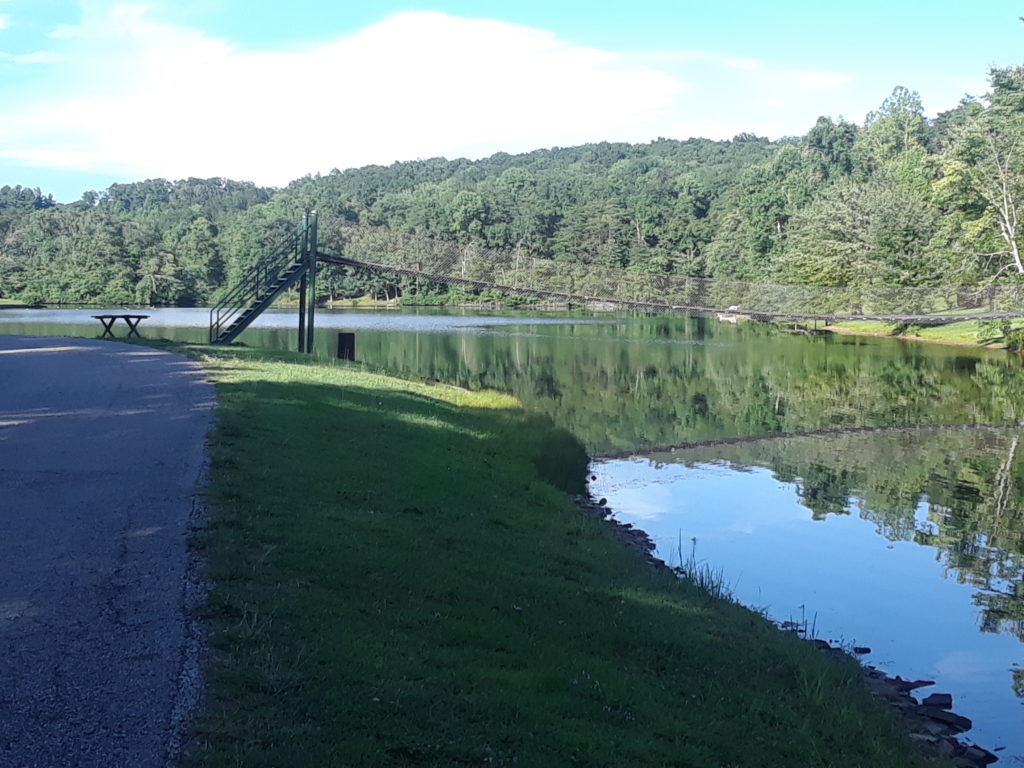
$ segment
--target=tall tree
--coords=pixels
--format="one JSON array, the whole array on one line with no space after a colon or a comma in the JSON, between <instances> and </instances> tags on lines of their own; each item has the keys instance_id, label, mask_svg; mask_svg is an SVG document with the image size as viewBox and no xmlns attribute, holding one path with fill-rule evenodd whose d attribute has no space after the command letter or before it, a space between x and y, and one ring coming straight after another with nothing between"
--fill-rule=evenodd
<instances>
[{"instance_id":1,"label":"tall tree","mask_svg":"<svg viewBox=\"0 0 1024 768\"><path fill-rule=\"evenodd\" d=\"M954 248L976 258L983 272L996 278L1006 272L1024 276L1024 259L1021 252L1021 215L1024 204L1024 113L1016 97L1017 90L996 89L990 100L992 104L962 127L945 159L942 178L936 187L947 207L955 216L950 226ZM1000 82L1000 77L993 75L993 83Z\"/></svg>"},{"instance_id":2,"label":"tall tree","mask_svg":"<svg viewBox=\"0 0 1024 768\"><path fill-rule=\"evenodd\" d=\"M856 149L857 160L861 173L867 175L886 162L893 159L901 153L917 146L923 146L926 136L926 125L923 115L923 107L918 93L898 85L878 109L867 114L864 127L857 136Z\"/></svg>"}]
</instances>

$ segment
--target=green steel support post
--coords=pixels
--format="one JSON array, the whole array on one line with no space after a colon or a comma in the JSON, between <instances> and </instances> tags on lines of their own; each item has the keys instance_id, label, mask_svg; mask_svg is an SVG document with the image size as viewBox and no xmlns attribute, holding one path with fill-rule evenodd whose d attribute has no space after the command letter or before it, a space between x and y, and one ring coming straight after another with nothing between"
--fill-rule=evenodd
<instances>
[{"instance_id":1,"label":"green steel support post","mask_svg":"<svg viewBox=\"0 0 1024 768\"><path fill-rule=\"evenodd\" d=\"M308 315L306 333L306 351L311 354L314 350L314 326L316 299L316 266L318 245L317 240L317 212L313 211L309 213L306 243L307 249L308 265L307 269L308 277Z\"/></svg>"},{"instance_id":2,"label":"green steel support post","mask_svg":"<svg viewBox=\"0 0 1024 768\"><path fill-rule=\"evenodd\" d=\"M298 351L302 354L306 349L305 315L306 307L307 283L307 276L305 272L300 279L298 309ZM298 251L297 257L308 265L307 251L308 231L308 212L302 216L301 235L297 238L296 247Z\"/></svg>"},{"instance_id":3,"label":"green steel support post","mask_svg":"<svg viewBox=\"0 0 1024 768\"><path fill-rule=\"evenodd\" d=\"M306 347L305 344L306 333L305 324L305 313L307 290L307 275L305 273L300 279L299 291L298 314L298 352L304 352Z\"/></svg>"}]
</instances>

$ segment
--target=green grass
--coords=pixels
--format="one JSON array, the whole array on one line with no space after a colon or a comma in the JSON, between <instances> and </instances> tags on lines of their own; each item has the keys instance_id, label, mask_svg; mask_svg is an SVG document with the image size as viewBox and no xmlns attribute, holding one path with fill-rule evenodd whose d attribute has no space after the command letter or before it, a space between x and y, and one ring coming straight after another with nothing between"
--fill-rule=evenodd
<instances>
[{"instance_id":1,"label":"green grass","mask_svg":"<svg viewBox=\"0 0 1024 768\"><path fill-rule=\"evenodd\" d=\"M1004 345L1003 335L998 331L994 331L991 325L974 320L966 320L959 322L942 324L931 326L904 326L873 321L845 321L836 323L831 326L840 332L847 331L851 332L884 335L899 335L905 337L938 342L992 346L998 347ZM1024 320L1013 320L1011 325L1014 330L1024 328Z\"/></svg>"},{"instance_id":2,"label":"green grass","mask_svg":"<svg viewBox=\"0 0 1024 768\"><path fill-rule=\"evenodd\" d=\"M400 304L399 299L381 300L374 299L369 294L353 299L340 299L321 305L331 308L394 308ZM298 308L298 291L286 291L272 304L276 308Z\"/></svg>"},{"instance_id":3,"label":"green grass","mask_svg":"<svg viewBox=\"0 0 1024 768\"><path fill-rule=\"evenodd\" d=\"M879 709L862 688L856 664L832 660L753 613L657 569L614 539L605 523L579 514L564 492L581 488L587 459L577 442L503 395L395 380L346 367L239 349L193 348L216 381L219 403L211 450L209 528L195 543L207 556L214 587L205 612L213 630L208 699L192 735L189 762L205 766L814 766L910 766L923 764L906 746L889 713Z\"/></svg>"},{"instance_id":4,"label":"green grass","mask_svg":"<svg viewBox=\"0 0 1024 768\"><path fill-rule=\"evenodd\" d=\"M396 298L385 300L381 300L368 295L364 295L354 299L340 299L333 302L333 306L337 308L343 308L347 307L358 308L375 308L384 307L393 308L400 305L401 301Z\"/></svg>"}]
</instances>

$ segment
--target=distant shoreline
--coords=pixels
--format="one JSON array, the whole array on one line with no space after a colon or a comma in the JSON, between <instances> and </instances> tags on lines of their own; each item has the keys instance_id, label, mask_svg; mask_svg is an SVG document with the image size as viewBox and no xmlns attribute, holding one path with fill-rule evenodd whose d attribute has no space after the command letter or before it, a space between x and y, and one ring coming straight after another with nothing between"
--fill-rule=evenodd
<instances>
[{"instance_id":1,"label":"distant shoreline","mask_svg":"<svg viewBox=\"0 0 1024 768\"><path fill-rule=\"evenodd\" d=\"M975 341L969 341L961 339L949 339L938 337L924 337L917 334L895 334L878 331L866 331L845 327L841 325L826 325L821 329L842 335L863 336L898 339L918 342L940 344L951 346L971 347L980 349L1008 351L1006 345L1001 343L985 344Z\"/></svg>"}]
</instances>

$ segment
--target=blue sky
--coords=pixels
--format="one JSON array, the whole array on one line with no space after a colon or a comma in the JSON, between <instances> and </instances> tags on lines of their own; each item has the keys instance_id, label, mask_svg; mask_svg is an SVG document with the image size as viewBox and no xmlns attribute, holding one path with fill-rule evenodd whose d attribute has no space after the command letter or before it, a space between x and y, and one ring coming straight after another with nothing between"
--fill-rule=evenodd
<instances>
[{"instance_id":1,"label":"blue sky","mask_svg":"<svg viewBox=\"0 0 1024 768\"><path fill-rule=\"evenodd\" d=\"M743 131L771 137L804 134L821 114L861 122L898 84L919 91L928 115L953 107L965 93L984 94L988 67L1024 64L1024 6L1010 2L861 2L847 5L786 0L770 3L635 0L608 4L599 0L365 3L313 0L271 3L251 0L0 0L0 183L39 186L66 202L111 183L152 177L225 176L278 186L307 173L441 155L472 157L605 140L648 141L660 136L728 138Z\"/></svg>"}]
</instances>

